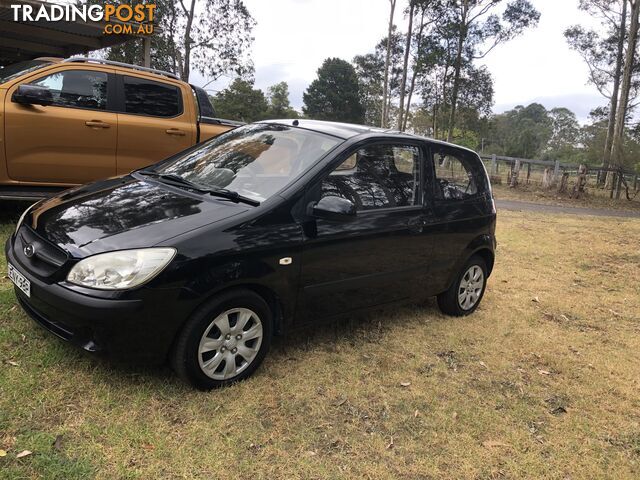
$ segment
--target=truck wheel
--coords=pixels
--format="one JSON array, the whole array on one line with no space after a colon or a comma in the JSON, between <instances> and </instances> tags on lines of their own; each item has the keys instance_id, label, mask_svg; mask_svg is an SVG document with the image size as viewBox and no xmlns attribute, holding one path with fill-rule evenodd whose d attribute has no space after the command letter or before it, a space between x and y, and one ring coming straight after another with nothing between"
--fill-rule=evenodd
<instances>
[{"instance_id":1,"label":"truck wheel","mask_svg":"<svg viewBox=\"0 0 640 480\"><path fill-rule=\"evenodd\" d=\"M485 260L481 256L474 255L466 262L458 276L451 287L446 291L438 295L437 299L440 310L447 315L456 316L465 316L474 312L479 305L483 297L485 291L487 278L487 268Z\"/></svg>"},{"instance_id":2,"label":"truck wheel","mask_svg":"<svg viewBox=\"0 0 640 480\"><path fill-rule=\"evenodd\" d=\"M224 294L211 300L197 310L187 322L177 339L172 356L172 366L179 376L200 390L208 390L225 386L247 378L258 368L269 350L272 334L273 315L269 307L262 297L249 290L235 290Z\"/></svg>"}]
</instances>

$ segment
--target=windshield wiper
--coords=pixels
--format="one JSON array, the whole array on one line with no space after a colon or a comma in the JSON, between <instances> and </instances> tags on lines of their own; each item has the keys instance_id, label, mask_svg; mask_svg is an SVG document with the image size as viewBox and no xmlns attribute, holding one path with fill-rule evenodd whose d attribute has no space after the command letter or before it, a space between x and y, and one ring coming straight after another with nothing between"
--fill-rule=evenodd
<instances>
[{"instance_id":1,"label":"windshield wiper","mask_svg":"<svg viewBox=\"0 0 640 480\"><path fill-rule=\"evenodd\" d=\"M172 174L166 174L150 170L138 170L137 173L138 173L174 183L180 184L181 186L185 186L196 190L200 190L200 186L197 185L182 177L178 175Z\"/></svg>"},{"instance_id":2,"label":"windshield wiper","mask_svg":"<svg viewBox=\"0 0 640 480\"><path fill-rule=\"evenodd\" d=\"M150 170L143 170L137 170L138 173L154 177L173 185L178 186L185 187L198 192L231 200L237 203L242 202L254 206L259 206L260 202L251 198L241 195L237 192L223 188L208 188L190 181L178 175L172 174L165 174Z\"/></svg>"},{"instance_id":3,"label":"windshield wiper","mask_svg":"<svg viewBox=\"0 0 640 480\"><path fill-rule=\"evenodd\" d=\"M228 199L236 202L242 202L254 206L259 206L260 202L251 198L241 195L238 192L226 189L227 188L214 188L210 189L206 189L200 190L204 193L207 193L211 195L216 196Z\"/></svg>"}]
</instances>

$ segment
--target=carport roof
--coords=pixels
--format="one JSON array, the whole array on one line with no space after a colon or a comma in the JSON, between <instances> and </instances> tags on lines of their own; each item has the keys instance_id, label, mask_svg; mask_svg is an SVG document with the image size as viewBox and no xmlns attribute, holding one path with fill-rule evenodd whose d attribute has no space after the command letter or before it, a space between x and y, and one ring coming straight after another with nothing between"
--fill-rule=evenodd
<instances>
[{"instance_id":1,"label":"carport roof","mask_svg":"<svg viewBox=\"0 0 640 480\"><path fill-rule=\"evenodd\" d=\"M80 20L72 22L61 21L55 22L17 22L13 20L13 12L9 6L13 4L30 4L39 9L42 4L47 5L52 4L31 0L0 0L0 66L23 60L46 56L67 57L123 43L137 37L134 35L103 35L104 22L84 22Z\"/></svg>"}]
</instances>

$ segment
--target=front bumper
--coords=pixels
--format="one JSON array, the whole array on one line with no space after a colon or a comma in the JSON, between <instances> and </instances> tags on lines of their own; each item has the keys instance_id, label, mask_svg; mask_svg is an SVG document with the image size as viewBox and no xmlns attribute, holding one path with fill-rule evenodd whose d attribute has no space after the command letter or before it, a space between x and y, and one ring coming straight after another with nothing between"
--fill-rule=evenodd
<instances>
[{"instance_id":1,"label":"front bumper","mask_svg":"<svg viewBox=\"0 0 640 480\"><path fill-rule=\"evenodd\" d=\"M171 289L152 290L143 288L131 293L138 298L117 299L97 297L77 292L57 283L47 283L35 277L13 252L11 237L5 245L5 254L8 262L15 266L31 283L31 297L27 296L16 287L15 294L23 310L36 322L50 332L62 339L93 353L101 354L117 361L136 363L157 364L164 362L177 332L184 319L174 311L179 291Z\"/></svg>"}]
</instances>

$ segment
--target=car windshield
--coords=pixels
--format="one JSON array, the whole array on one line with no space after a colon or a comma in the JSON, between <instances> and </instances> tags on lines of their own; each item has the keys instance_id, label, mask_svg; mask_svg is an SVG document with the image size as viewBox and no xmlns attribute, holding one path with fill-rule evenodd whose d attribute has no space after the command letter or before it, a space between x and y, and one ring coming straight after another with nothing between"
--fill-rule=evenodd
<instances>
[{"instance_id":1,"label":"car windshield","mask_svg":"<svg viewBox=\"0 0 640 480\"><path fill-rule=\"evenodd\" d=\"M240 127L212 140L201 147L167 163L160 164L155 170L158 174L178 176L201 187L212 189L225 189L259 202L264 201L292 183L328 152L344 140L320 133L283 125L257 123Z\"/></svg>"},{"instance_id":2,"label":"car windshield","mask_svg":"<svg viewBox=\"0 0 640 480\"><path fill-rule=\"evenodd\" d=\"M14 63L0 68L0 84L2 84L23 75L39 69L47 65L51 65L51 62L40 60L31 60Z\"/></svg>"}]
</instances>

